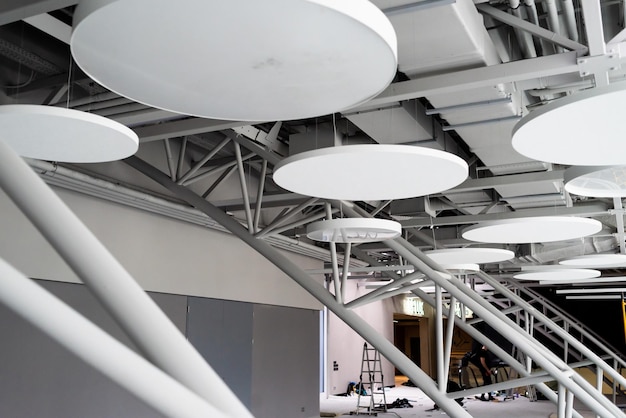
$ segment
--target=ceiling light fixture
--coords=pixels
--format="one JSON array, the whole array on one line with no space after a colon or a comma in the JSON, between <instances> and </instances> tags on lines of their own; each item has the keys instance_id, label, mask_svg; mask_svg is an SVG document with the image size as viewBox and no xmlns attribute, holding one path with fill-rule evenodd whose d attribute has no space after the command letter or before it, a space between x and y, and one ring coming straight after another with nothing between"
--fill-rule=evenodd
<instances>
[{"instance_id":1,"label":"ceiling light fixture","mask_svg":"<svg viewBox=\"0 0 626 418\"><path fill-rule=\"evenodd\" d=\"M468 177L468 165L463 159L451 153L417 146L399 145L365 144L367 145L347 145L306 151L286 158L276 165L273 176L274 181L282 188L303 195L329 199L354 200L384 200L416 197L444 191L459 184Z\"/></svg>"},{"instance_id":2,"label":"ceiling light fixture","mask_svg":"<svg viewBox=\"0 0 626 418\"><path fill-rule=\"evenodd\" d=\"M382 241L400 236L401 232L401 226L398 222L390 220L371 218L338 218L336 219L325 220L312 223L307 226L307 236L314 241L344 243L357 243Z\"/></svg>"},{"instance_id":3,"label":"ceiling light fixture","mask_svg":"<svg viewBox=\"0 0 626 418\"><path fill-rule=\"evenodd\" d=\"M178 113L217 119L252 121L292 120L330 114L365 102L386 88L397 73L397 39L393 27L382 11L367 0L336 1L330 0L276 0L269 2L249 0L233 0L216 3L202 0L189 0L182 3L165 0L83 0L76 8L70 46L73 57L84 72L108 89L138 102Z\"/></svg>"},{"instance_id":4,"label":"ceiling light fixture","mask_svg":"<svg viewBox=\"0 0 626 418\"><path fill-rule=\"evenodd\" d=\"M494 263L508 260L513 258L514 254L512 251L504 249L473 247L466 248L461 248L441 249L426 251L423 253L436 262L443 265L455 263L474 263L479 264L490 263Z\"/></svg>"},{"instance_id":5,"label":"ceiling light fixture","mask_svg":"<svg viewBox=\"0 0 626 418\"><path fill-rule=\"evenodd\" d=\"M568 266L589 267L599 267L603 266L605 267L622 265L620 266L626 266L626 254L591 254L589 255L578 256L559 261L559 264Z\"/></svg>"},{"instance_id":6,"label":"ceiling light fixture","mask_svg":"<svg viewBox=\"0 0 626 418\"><path fill-rule=\"evenodd\" d=\"M472 241L492 243L525 243L552 242L584 237L599 232L602 228L602 224L598 221L593 219L577 217L543 216L539 217L518 218L485 222L465 228L462 233L462 237Z\"/></svg>"},{"instance_id":7,"label":"ceiling light fixture","mask_svg":"<svg viewBox=\"0 0 626 418\"><path fill-rule=\"evenodd\" d=\"M626 126L623 122L623 104L626 100L626 84L622 83L599 88L591 89L559 99L532 112L526 116L514 127L512 141L513 148L521 154L535 160L570 165L616 165L625 163L623 157L626 153L626 143L623 139L626 135Z\"/></svg>"},{"instance_id":8,"label":"ceiling light fixture","mask_svg":"<svg viewBox=\"0 0 626 418\"><path fill-rule=\"evenodd\" d=\"M513 277L519 280L546 281L555 280L561 281L566 280L570 280L574 281L579 280L584 280L598 277L602 274L599 270L587 269L556 269L554 270L528 272L515 274Z\"/></svg>"},{"instance_id":9,"label":"ceiling light fixture","mask_svg":"<svg viewBox=\"0 0 626 418\"><path fill-rule=\"evenodd\" d=\"M603 198L626 197L626 165L618 166L577 166L568 168L564 174L565 189L570 193L582 196L586 196Z\"/></svg>"},{"instance_id":10,"label":"ceiling light fixture","mask_svg":"<svg viewBox=\"0 0 626 418\"><path fill-rule=\"evenodd\" d=\"M103 162L123 159L135 153L138 148L138 136L130 129L112 120L97 115L60 107L19 104L17 105L0 105L0 129L2 140L14 149L22 157L59 162L86 163Z\"/></svg>"}]
</instances>

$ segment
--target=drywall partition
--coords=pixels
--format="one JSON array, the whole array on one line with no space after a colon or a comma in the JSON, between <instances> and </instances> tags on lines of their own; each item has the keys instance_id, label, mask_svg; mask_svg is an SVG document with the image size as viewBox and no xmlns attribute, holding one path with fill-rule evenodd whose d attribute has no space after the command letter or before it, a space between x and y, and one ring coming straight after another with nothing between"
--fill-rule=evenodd
<instances>
[{"instance_id":1,"label":"drywall partition","mask_svg":"<svg viewBox=\"0 0 626 418\"><path fill-rule=\"evenodd\" d=\"M123 265L145 290L157 292L197 296L314 309L320 309L322 305L263 257L232 235L72 192L58 189L53 189ZM11 264L27 276L67 282L80 282L55 251L5 195L0 193L0 255ZM322 262L289 252L288 257L304 269L321 267Z\"/></svg>"},{"instance_id":2,"label":"drywall partition","mask_svg":"<svg viewBox=\"0 0 626 418\"><path fill-rule=\"evenodd\" d=\"M254 305L250 303L193 297L189 297L187 336L189 340L243 403L250 409L251 405L253 334L253 313ZM260 364L255 366L263 367L263 358Z\"/></svg>"},{"instance_id":3,"label":"drywall partition","mask_svg":"<svg viewBox=\"0 0 626 418\"><path fill-rule=\"evenodd\" d=\"M15 417L114 418L118 417L155 418L161 415L97 372L40 331L0 305L0 334L2 338L0 350L0 417ZM41 285L128 346L132 345L122 331L83 285L40 281ZM186 321L186 296L154 294L153 298L183 333Z\"/></svg>"},{"instance_id":4,"label":"drywall partition","mask_svg":"<svg viewBox=\"0 0 626 418\"><path fill-rule=\"evenodd\" d=\"M319 417L319 335L317 331L319 327L319 311L254 304L253 337L252 404L251 410L256 418L265 418L288 417L294 418Z\"/></svg>"}]
</instances>

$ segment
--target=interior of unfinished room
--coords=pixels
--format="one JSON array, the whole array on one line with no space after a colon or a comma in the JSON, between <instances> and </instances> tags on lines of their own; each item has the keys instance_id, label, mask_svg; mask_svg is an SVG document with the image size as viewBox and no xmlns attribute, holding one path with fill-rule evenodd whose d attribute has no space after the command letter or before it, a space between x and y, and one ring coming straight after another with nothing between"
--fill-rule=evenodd
<instances>
[{"instance_id":1,"label":"interior of unfinished room","mask_svg":"<svg viewBox=\"0 0 626 418\"><path fill-rule=\"evenodd\" d=\"M626 65L626 2L619 0L229 0L3 0L0 4L0 348L0 417L312 417L350 414L413 417L624 417L626 386L626 244L623 200L626 195Z\"/></svg>"}]
</instances>

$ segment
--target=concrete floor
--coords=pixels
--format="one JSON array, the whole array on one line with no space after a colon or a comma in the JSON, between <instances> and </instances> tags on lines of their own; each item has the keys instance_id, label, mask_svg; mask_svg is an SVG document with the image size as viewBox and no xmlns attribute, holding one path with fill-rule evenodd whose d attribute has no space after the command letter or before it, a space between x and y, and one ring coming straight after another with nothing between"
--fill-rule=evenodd
<instances>
[{"instance_id":1,"label":"concrete floor","mask_svg":"<svg viewBox=\"0 0 626 418\"><path fill-rule=\"evenodd\" d=\"M473 398L464 398L464 407L473 417L486 418L529 418L536 417L547 418L556 417L556 406L549 401L543 400L532 402L524 396L503 401L504 396L498 396L499 401L486 402ZM440 410L432 410L434 404L420 389L413 387L397 386L386 390L386 403L390 404L397 399L408 399L413 408L399 408L389 409L387 413L379 412L377 417L446 417L446 413ZM322 396L320 403L321 416L337 416L348 415L356 410L357 402L357 397L331 396L327 397ZM575 408L583 417L595 418L594 414L590 413L584 406L576 404ZM368 409L361 409L363 413Z\"/></svg>"}]
</instances>

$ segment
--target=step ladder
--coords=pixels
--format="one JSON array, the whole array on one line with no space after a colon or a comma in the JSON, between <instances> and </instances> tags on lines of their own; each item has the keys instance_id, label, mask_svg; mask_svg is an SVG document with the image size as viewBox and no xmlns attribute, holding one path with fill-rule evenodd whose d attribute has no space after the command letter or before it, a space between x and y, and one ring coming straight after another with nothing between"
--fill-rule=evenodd
<instances>
[{"instance_id":1,"label":"step ladder","mask_svg":"<svg viewBox=\"0 0 626 418\"><path fill-rule=\"evenodd\" d=\"M384 384L381 356L377 349L368 347L367 343L364 343L361 370L358 387L357 408L351 415L372 415L377 416L377 412L387 412L387 405Z\"/></svg>"}]
</instances>

